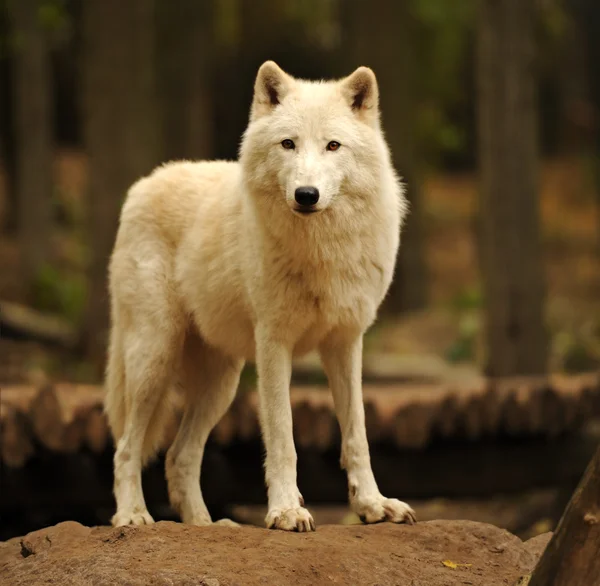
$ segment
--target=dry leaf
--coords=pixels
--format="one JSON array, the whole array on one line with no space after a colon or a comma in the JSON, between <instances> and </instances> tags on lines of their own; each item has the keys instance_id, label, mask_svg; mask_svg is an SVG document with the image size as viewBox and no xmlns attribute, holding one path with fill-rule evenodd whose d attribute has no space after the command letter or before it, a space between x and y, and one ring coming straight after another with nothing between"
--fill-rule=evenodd
<instances>
[{"instance_id":1,"label":"dry leaf","mask_svg":"<svg viewBox=\"0 0 600 586\"><path fill-rule=\"evenodd\" d=\"M531 530L534 535L538 535L543 534L552 530L554 526L553 522L550 519L544 518L534 524Z\"/></svg>"},{"instance_id":2,"label":"dry leaf","mask_svg":"<svg viewBox=\"0 0 600 586\"><path fill-rule=\"evenodd\" d=\"M445 566L452 569L456 569L459 567L470 567L473 565L471 564L466 564L453 562L449 560L445 560L441 563Z\"/></svg>"},{"instance_id":3,"label":"dry leaf","mask_svg":"<svg viewBox=\"0 0 600 586\"><path fill-rule=\"evenodd\" d=\"M355 513L351 512L344 516L340 522L343 525L351 525L362 524L362 522L359 517Z\"/></svg>"}]
</instances>

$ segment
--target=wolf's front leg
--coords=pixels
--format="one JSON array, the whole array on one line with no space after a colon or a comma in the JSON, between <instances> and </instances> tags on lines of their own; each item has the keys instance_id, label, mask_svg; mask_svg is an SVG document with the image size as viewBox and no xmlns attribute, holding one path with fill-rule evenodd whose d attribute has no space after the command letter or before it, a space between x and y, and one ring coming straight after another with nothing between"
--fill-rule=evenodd
<instances>
[{"instance_id":1,"label":"wolf's front leg","mask_svg":"<svg viewBox=\"0 0 600 586\"><path fill-rule=\"evenodd\" d=\"M415 514L409 505L399 500L386 498L380 493L372 471L366 433L364 409L362 393L362 334L358 335L343 331L336 331L327 338L320 348L321 357L333 396L342 436L342 446L341 465L347 470L350 506L352 510L366 523L389 521L397 523L414 523L416 519Z\"/></svg>"},{"instance_id":2,"label":"wolf's front leg","mask_svg":"<svg viewBox=\"0 0 600 586\"><path fill-rule=\"evenodd\" d=\"M296 463L297 459L293 437L292 413L289 392L291 373L291 348L265 330L258 330L256 334L256 359L258 375L259 408L262 432L266 450L265 474L268 491L268 511L266 519L267 527L292 531L310 531L315 529L314 520L308 511L304 508L302 498L297 487L296 474Z\"/></svg>"}]
</instances>

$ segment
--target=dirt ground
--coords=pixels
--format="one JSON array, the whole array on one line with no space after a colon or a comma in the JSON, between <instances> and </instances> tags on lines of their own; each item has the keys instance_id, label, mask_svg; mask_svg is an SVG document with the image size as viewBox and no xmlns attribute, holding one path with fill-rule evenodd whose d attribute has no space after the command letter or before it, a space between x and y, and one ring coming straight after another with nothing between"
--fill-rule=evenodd
<instances>
[{"instance_id":1,"label":"dirt ground","mask_svg":"<svg viewBox=\"0 0 600 586\"><path fill-rule=\"evenodd\" d=\"M170 522L161 522L148 527L88 528L73 522L62 523L0 544L0 583L12 586L52 584L70 585L191 586L318 585L325 584L398 586L514 586L520 578L531 571L549 539L549 533L525 542L511 534L494 526L466 521L430 521L411 526L384 524L371 526L355 525L346 526L324 525L311 534L284 533L248 526L238 528L220 527L201 528Z\"/></svg>"}]
</instances>

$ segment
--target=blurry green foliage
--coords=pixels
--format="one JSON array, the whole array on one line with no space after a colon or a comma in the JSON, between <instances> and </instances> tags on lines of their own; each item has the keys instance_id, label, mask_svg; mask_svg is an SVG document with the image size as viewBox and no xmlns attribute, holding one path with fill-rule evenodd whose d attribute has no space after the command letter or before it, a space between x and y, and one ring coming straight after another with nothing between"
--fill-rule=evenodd
<instances>
[{"instance_id":1,"label":"blurry green foliage","mask_svg":"<svg viewBox=\"0 0 600 586\"><path fill-rule=\"evenodd\" d=\"M450 302L450 307L452 311L458 314L458 327L459 331L457 339L453 342L447 350L445 356L448 361L453 363L471 361L477 361L478 357L478 342L482 326L482 318L481 309L483 306L483 297L481 289L479 285L475 285L464 289L454 296Z\"/></svg>"},{"instance_id":2,"label":"blurry green foliage","mask_svg":"<svg viewBox=\"0 0 600 586\"><path fill-rule=\"evenodd\" d=\"M55 48L68 42L72 35L72 15L69 9L68 0L38 0L37 9L37 19L41 27L47 33L47 37L51 47ZM22 48L27 41L24 32L4 25L0 27L0 60ZM12 4L24 0L0 0L0 14L4 18L8 15ZM6 22L11 22L9 17Z\"/></svg>"},{"instance_id":3,"label":"blurry green foliage","mask_svg":"<svg viewBox=\"0 0 600 586\"><path fill-rule=\"evenodd\" d=\"M436 169L444 159L463 160L470 159L475 151L475 99L474 64L475 38L478 0L409 0L416 27L414 38L415 75L413 80L417 93L417 134L418 148L422 159ZM570 24L564 0L539 0L538 59L540 81L547 80L540 88L543 104L556 98L552 94L557 92L560 75L557 65Z\"/></svg>"},{"instance_id":4,"label":"blurry green foliage","mask_svg":"<svg viewBox=\"0 0 600 586\"><path fill-rule=\"evenodd\" d=\"M544 0L540 3L542 8L539 12L540 18L540 25L539 30L541 37L540 41L543 43L547 42L551 42L562 39L568 30L569 24L569 17L565 5L565 0Z\"/></svg>"},{"instance_id":5,"label":"blurry green foliage","mask_svg":"<svg viewBox=\"0 0 600 586\"><path fill-rule=\"evenodd\" d=\"M241 34L240 9L240 0L218 0L215 9L215 38L217 43L224 47L234 47L239 41Z\"/></svg>"},{"instance_id":6,"label":"blurry green foliage","mask_svg":"<svg viewBox=\"0 0 600 586\"><path fill-rule=\"evenodd\" d=\"M38 4L38 19L42 26L48 31L54 32L63 30L69 26L70 22L69 14L67 9L66 0L40 0Z\"/></svg>"},{"instance_id":7,"label":"blurry green foliage","mask_svg":"<svg viewBox=\"0 0 600 586\"><path fill-rule=\"evenodd\" d=\"M476 4L473 0L462 0L458 2L449 2L445 0L411 0L412 10L417 22L418 30L417 40L420 65L427 74L417 76L417 82L421 85L423 95L444 97L448 99L459 99L464 90L459 73L464 63L465 54L471 36L474 31L475 8Z\"/></svg>"},{"instance_id":8,"label":"blurry green foliage","mask_svg":"<svg viewBox=\"0 0 600 586\"><path fill-rule=\"evenodd\" d=\"M594 355L590 348L586 345L577 340L576 340L568 347L563 359L563 368L566 373L577 373L596 370L600 364L599 357Z\"/></svg>"},{"instance_id":9,"label":"blurry green foliage","mask_svg":"<svg viewBox=\"0 0 600 586\"><path fill-rule=\"evenodd\" d=\"M59 224L68 229L73 230L80 226L82 226L85 220L82 198L75 197L71 197L56 186L53 191L51 203L53 216Z\"/></svg>"},{"instance_id":10,"label":"blurry green foliage","mask_svg":"<svg viewBox=\"0 0 600 586\"><path fill-rule=\"evenodd\" d=\"M410 0L412 12L416 20L415 55L417 62L413 83L417 85L417 138L423 158L435 166L439 158L446 154L458 154L466 148L467 135L464 125L453 113L458 108L465 108L471 99L467 85L469 79L468 66L468 54L474 32L476 0L462 0L458 2L443 0Z\"/></svg>"},{"instance_id":11,"label":"blurry green foliage","mask_svg":"<svg viewBox=\"0 0 600 586\"><path fill-rule=\"evenodd\" d=\"M86 284L85 275L81 273L65 273L51 265L45 265L39 272L32 286L33 303L37 309L58 314L66 318L73 323L78 323L81 319L86 297Z\"/></svg>"},{"instance_id":12,"label":"blurry green foliage","mask_svg":"<svg viewBox=\"0 0 600 586\"><path fill-rule=\"evenodd\" d=\"M481 328L481 313L475 310L465 311L460 317L459 322L459 333L458 337L455 341L446 351L445 357L448 361L453 363L471 361L477 361L477 346Z\"/></svg>"},{"instance_id":13,"label":"blurry green foliage","mask_svg":"<svg viewBox=\"0 0 600 586\"><path fill-rule=\"evenodd\" d=\"M454 296L451 300L451 308L458 312L481 309L483 305L483 297L481 289L479 285L475 285L464 289Z\"/></svg>"},{"instance_id":14,"label":"blurry green foliage","mask_svg":"<svg viewBox=\"0 0 600 586\"><path fill-rule=\"evenodd\" d=\"M449 362L454 364L457 363L473 361L475 353L474 342L471 338L459 337L447 350L445 354L445 359Z\"/></svg>"},{"instance_id":15,"label":"blurry green foliage","mask_svg":"<svg viewBox=\"0 0 600 586\"><path fill-rule=\"evenodd\" d=\"M256 388L258 378L256 370L255 365L251 363L247 363L244 367L240 376L239 387L239 391L237 392L242 392L252 390Z\"/></svg>"},{"instance_id":16,"label":"blurry green foliage","mask_svg":"<svg viewBox=\"0 0 600 586\"><path fill-rule=\"evenodd\" d=\"M556 366L567 373L575 373L596 370L600 367L600 318L596 317L588 320L578 327L564 328L554 333L552 341L553 353L557 362Z\"/></svg>"},{"instance_id":17,"label":"blurry green foliage","mask_svg":"<svg viewBox=\"0 0 600 586\"><path fill-rule=\"evenodd\" d=\"M84 360L77 361L70 361L67 365L60 364L59 367L68 373L68 380L81 384L92 384L97 383L97 378L96 369L94 365Z\"/></svg>"}]
</instances>

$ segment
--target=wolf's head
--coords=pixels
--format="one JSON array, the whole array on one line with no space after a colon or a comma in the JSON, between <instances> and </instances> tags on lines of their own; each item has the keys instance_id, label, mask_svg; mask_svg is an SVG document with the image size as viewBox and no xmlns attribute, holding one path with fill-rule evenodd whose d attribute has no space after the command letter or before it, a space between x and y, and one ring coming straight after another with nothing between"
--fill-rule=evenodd
<instances>
[{"instance_id":1,"label":"wolf's head","mask_svg":"<svg viewBox=\"0 0 600 586\"><path fill-rule=\"evenodd\" d=\"M370 197L374 195L381 182L381 167L389 163L389 153L380 129L377 82L373 70L362 66L345 79L326 82L313 82L295 79L283 71L272 61L267 61L260 68L256 78L249 125L242 142L240 155L246 183L265 208L273 210L287 206L295 215L307 217L336 207L356 210Z\"/></svg>"}]
</instances>

